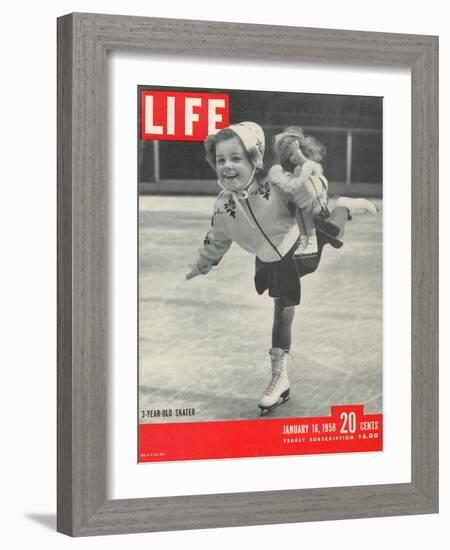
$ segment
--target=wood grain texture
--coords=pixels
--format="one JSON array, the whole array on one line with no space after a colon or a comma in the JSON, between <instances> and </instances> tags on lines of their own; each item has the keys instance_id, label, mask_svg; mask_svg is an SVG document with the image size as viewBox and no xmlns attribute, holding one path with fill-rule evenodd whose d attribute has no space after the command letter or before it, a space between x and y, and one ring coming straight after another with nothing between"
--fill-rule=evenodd
<instances>
[{"instance_id":1,"label":"wood grain texture","mask_svg":"<svg viewBox=\"0 0 450 550\"><path fill-rule=\"evenodd\" d=\"M71 439L72 405L72 386L71 382L72 372L72 293L71 289L72 273L72 233L71 229L72 209L71 180L72 160L72 103L71 99L72 73L71 53L72 49L72 26L69 18L58 20L58 57L57 61L58 101L57 141L58 145L57 166L58 183L57 188L58 217L57 224L57 275L58 279L57 308L58 321L57 332L57 360L58 364L57 381L58 400L57 413L58 442L57 449L57 529L65 532L72 523L73 482L71 474L73 449Z\"/></svg>"},{"instance_id":2,"label":"wood grain texture","mask_svg":"<svg viewBox=\"0 0 450 550\"><path fill-rule=\"evenodd\" d=\"M411 514L434 513L438 506L438 190L438 42L437 37L229 23L71 13L58 21L58 531L75 536L250 525ZM412 477L410 484L225 494L108 501L106 497L106 412L108 356L108 187L106 169L106 51L125 49L158 54L201 56L225 56L233 59L276 60L288 63L317 62L411 67L412 78Z\"/></svg>"},{"instance_id":3,"label":"wood grain texture","mask_svg":"<svg viewBox=\"0 0 450 550\"><path fill-rule=\"evenodd\" d=\"M438 149L438 42L434 39L429 47L419 56L412 69L412 232L411 236L412 258L412 313L411 322L412 358L412 477L417 489L430 496L437 509L438 503L438 314L439 307L438 284Z\"/></svg>"}]
</instances>

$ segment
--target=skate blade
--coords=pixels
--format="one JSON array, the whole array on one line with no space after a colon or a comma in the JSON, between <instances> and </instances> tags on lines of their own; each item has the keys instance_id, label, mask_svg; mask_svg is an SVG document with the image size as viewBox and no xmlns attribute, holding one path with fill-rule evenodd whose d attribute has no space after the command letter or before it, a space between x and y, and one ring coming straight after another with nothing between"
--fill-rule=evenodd
<instances>
[{"instance_id":1,"label":"skate blade","mask_svg":"<svg viewBox=\"0 0 450 550\"><path fill-rule=\"evenodd\" d=\"M320 216L314 216L314 220L316 228L329 235L332 237L337 238L340 232L340 228L335 224Z\"/></svg>"},{"instance_id":2,"label":"skate blade","mask_svg":"<svg viewBox=\"0 0 450 550\"><path fill-rule=\"evenodd\" d=\"M260 409L260 416L265 416L275 409L287 402L290 399L289 390L288 388L280 397L280 398L277 403L269 407L264 407L260 405L258 405Z\"/></svg>"},{"instance_id":3,"label":"skate blade","mask_svg":"<svg viewBox=\"0 0 450 550\"><path fill-rule=\"evenodd\" d=\"M304 260L308 261L309 260L313 260L317 259L319 255L317 250L316 252L308 253L303 253L303 252L299 254L294 253L293 258L294 260L298 260L300 261Z\"/></svg>"},{"instance_id":4,"label":"skate blade","mask_svg":"<svg viewBox=\"0 0 450 550\"><path fill-rule=\"evenodd\" d=\"M317 227L317 232L320 233L323 238L324 238L325 242L329 244L334 248L338 249L342 247L344 243L340 240L338 238L334 237L331 235L322 230L321 228Z\"/></svg>"}]
</instances>

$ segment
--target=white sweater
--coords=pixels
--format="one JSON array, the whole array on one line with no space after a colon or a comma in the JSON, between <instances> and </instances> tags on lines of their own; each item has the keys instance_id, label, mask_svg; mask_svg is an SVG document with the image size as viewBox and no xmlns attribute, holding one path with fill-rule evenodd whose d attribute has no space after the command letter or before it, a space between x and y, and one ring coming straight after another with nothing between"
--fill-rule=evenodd
<instances>
[{"instance_id":1,"label":"white sweater","mask_svg":"<svg viewBox=\"0 0 450 550\"><path fill-rule=\"evenodd\" d=\"M215 202L211 226L205 238L203 247L199 249L199 256L197 260L197 266L202 273L207 273L213 266L218 264L223 256L227 252L233 241L247 251L255 255L264 262L272 262L279 261L292 247L299 236L299 232L295 219L295 211L296 207L292 197L267 180L259 183L253 183L248 190L248 198L240 199L240 203L244 212L236 205L234 200L229 193L221 192Z\"/></svg>"},{"instance_id":2,"label":"white sweater","mask_svg":"<svg viewBox=\"0 0 450 550\"><path fill-rule=\"evenodd\" d=\"M272 168L265 180L252 183L248 190L248 198L241 198L238 206L230 193L223 191L218 195L215 203L211 226L205 238L203 247L199 249L199 255L196 264L201 273L208 273L213 266L218 264L231 245L233 241L247 251L255 255L264 262L276 262L286 255L298 238L300 234L295 217L295 212L298 207L315 214L318 205L316 189L321 188L322 199L326 201L327 187L328 183L324 177L321 166L313 161L307 161L297 176L283 171L281 167L277 165Z\"/></svg>"}]
</instances>

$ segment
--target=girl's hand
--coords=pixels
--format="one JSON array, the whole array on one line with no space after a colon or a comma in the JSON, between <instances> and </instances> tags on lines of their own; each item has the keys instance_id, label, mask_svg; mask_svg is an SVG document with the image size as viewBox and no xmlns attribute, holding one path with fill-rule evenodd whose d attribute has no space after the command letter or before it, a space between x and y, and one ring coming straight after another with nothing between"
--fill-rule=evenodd
<instances>
[{"instance_id":1,"label":"girl's hand","mask_svg":"<svg viewBox=\"0 0 450 550\"><path fill-rule=\"evenodd\" d=\"M185 279L188 280L189 280L201 274L203 274L202 273L196 264L190 264L190 266L188 266L192 269L185 275Z\"/></svg>"}]
</instances>

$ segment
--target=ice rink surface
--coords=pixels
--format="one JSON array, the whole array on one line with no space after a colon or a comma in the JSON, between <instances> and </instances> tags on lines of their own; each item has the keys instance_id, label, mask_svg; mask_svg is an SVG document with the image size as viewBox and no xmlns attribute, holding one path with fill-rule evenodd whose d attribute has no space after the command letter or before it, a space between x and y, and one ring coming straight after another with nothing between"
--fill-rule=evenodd
<instances>
[{"instance_id":1,"label":"ice rink surface","mask_svg":"<svg viewBox=\"0 0 450 550\"><path fill-rule=\"evenodd\" d=\"M157 196L141 196L139 204L139 410L156 410L195 409L195 416L140 419L141 422L234 420L259 418L258 401L270 379L269 351L271 340L273 300L266 295L258 296L253 286L254 258L234 243L218 266L207 275L186 281L185 276L208 230L215 197ZM289 362L289 376L291 384L291 399L271 413L270 418L285 417L293 418L330 415L330 405L363 404L368 414L382 412L382 213L376 216L356 214L347 225L344 239L345 245L338 251L326 245L318 272L302 278L302 301L296 312L293 328L293 342ZM381 211L382 203L374 200Z\"/></svg>"}]
</instances>

